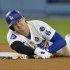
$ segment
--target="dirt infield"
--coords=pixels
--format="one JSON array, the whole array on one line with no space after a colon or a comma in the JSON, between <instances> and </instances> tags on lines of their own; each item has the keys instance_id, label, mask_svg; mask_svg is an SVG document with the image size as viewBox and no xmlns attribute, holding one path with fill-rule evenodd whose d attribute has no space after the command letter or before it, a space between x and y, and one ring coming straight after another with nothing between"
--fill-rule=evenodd
<instances>
[{"instance_id":1,"label":"dirt infield","mask_svg":"<svg viewBox=\"0 0 70 70\"><path fill-rule=\"evenodd\" d=\"M70 70L70 58L68 57L55 57L57 58L45 59L31 59L25 60L19 59L15 60L7 59L0 59L0 70ZM9 52L14 51L12 50L8 47L9 46L5 44L1 44L0 47L0 51L3 52Z\"/></svg>"}]
</instances>

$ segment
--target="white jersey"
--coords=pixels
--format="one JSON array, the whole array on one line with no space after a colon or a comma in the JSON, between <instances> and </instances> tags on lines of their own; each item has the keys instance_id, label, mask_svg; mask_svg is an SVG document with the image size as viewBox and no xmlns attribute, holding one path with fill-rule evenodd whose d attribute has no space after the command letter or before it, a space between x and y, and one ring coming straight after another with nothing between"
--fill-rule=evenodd
<instances>
[{"instance_id":1,"label":"white jersey","mask_svg":"<svg viewBox=\"0 0 70 70\"><path fill-rule=\"evenodd\" d=\"M7 35L7 39L10 46L13 42L17 41L21 41L19 42L25 43L23 44L34 48L36 48L38 46L42 47L45 46L45 42L48 41L50 41L53 36L55 32L55 30L46 23L42 21L38 20L34 20L30 21L26 21L29 23L27 24L30 30L31 38L29 39L26 37L15 32L16 31L9 30Z\"/></svg>"}]
</instances>

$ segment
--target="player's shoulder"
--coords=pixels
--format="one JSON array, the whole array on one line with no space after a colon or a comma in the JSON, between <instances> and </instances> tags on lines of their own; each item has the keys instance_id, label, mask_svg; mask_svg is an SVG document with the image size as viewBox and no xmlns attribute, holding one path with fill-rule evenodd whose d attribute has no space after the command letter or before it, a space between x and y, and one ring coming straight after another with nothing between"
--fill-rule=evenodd
<instances>
[{"instance_id":1,"label":"player's shoulder","mask_svg":"<svg viewBox=\"0 0 70 70\"><path fill-rule=\"evenodd\" d=\"M37 22L35 23L40 22L38 23L43 22L45 21L40 20L31 20L27 22L34 22L32 23Z\"/></svg>"},{"instance_id":2,"label":"player's shoulder","mask_svg":"<svg viewBox=\"0 0 70 70\"><path fill-rule=\"evenodd\" d=\"M7 35L8 35L14 32L10 29L9 28Z\"/></svg>"},{"instance_id":3,"label":"player's shoulder","mask_svg":"<svg viewBox=\"0 0 70 70\"><path fill-rule=\"evenodd\" d=\"M31 20L29 21L28 22L28 23L36 26L45 24L48 24L41 20Z\"/></svg>"},{"instance_id":4,"label":"player's shoulder","mask_svg":"<svg viewBox=\"0 0 70 70\"><path fill-rule=\"evenodd\" d=\"M9 29L7 34L10 34L14 32L15 31L13 31L10 29Z\"/></svg>"},{"instance_id":5,"label":"player's shoulder","mask_svg":"<svg viewBox=\"0 0 70 70\"><path fill-rule=\"evenodd\" d=\"M10 29L9 30L7 34L7 38L9 38L12 34L16 35L15 32Z\"/></svg>"}]
</instances>

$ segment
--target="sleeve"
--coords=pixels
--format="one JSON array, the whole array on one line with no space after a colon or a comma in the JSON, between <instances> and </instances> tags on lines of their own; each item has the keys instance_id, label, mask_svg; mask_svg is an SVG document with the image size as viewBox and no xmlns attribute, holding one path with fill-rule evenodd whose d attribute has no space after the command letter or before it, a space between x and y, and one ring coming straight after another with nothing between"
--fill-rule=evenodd
<instances>
[{"instance_id":1,"label":"sleeve","mask_svg":"<svg viewBox=\"0 0 70 70\"><path fill-rule=\"evenodd\" d=\"M29 55L27 56L34 55L34 49L25 45L23 45L25 44L19 41L16 41L12 43L11 46L12 49L19 53Z\"/></svg>"},{"instance_id":2,"label":"sleeve","mask_svg":"<svg viewBox=\"0 0 70 70\"><path fill-rule=\"evenodd\" d=\"M56 30L54 29L46 23L42 21L36 21L36 27L41 35L46 39L50 41L54 34L55 34Z\"/></svg>"}]
</instances>

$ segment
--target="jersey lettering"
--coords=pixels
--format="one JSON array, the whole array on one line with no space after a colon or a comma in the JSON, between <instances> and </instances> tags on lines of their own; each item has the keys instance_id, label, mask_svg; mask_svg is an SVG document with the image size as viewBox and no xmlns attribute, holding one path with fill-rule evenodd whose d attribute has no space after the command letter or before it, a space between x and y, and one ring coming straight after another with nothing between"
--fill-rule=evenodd
<instances>
[{"instance_id":1,"label":"jersey lettering","mask_svg":"<svg viewBox=\"0 0 70 70\"><path fill-rule=\"evenodd\" d=\"M51 31L46 30L45 34L46 33L47 36L48 34L48 37L51 33Z\"/></svg>"}]
</instances>

